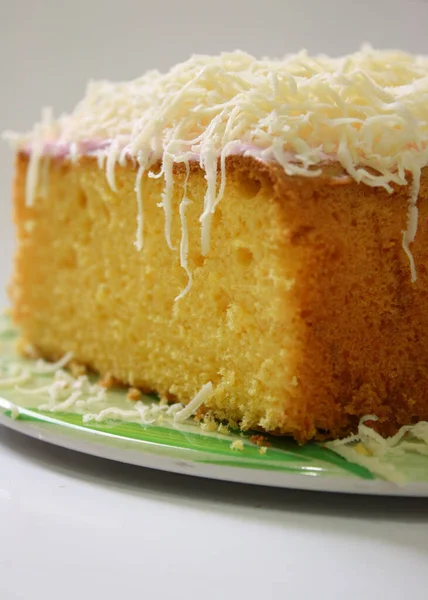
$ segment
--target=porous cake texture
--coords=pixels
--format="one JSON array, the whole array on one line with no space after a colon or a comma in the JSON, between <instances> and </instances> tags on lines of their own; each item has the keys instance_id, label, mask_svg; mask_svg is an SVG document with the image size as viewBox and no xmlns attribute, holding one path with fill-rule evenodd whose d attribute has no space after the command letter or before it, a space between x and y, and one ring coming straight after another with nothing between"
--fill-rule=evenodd
<instances>
[{"instance_id":1,"label":"porous cake texture","mask_svg":"<svg viewBox=\"0 0 428 600\"><path fill-rule=\"evenodd\" d=\"M30 134L13 138L17 152L14 197L18 244L11 294L14 319L25 337L44 357L54 359L69 351L77 361L127 384L186 404L210 381L212 390L199 410L243 427L290 435L302 442L313 438L338 437L355 430L361 416L374 413L381 432L391 434L399 426L428 418L428 250L425 243L428 225L428 152L428 59L395 52L378 52L368 48L339 60L298 54L279 61L258 61L240 52L213 57L195 57L163 75L154 71L129 84L93 83L74 112L53 121L48 112Z\"/></svg>"}]
</instances>

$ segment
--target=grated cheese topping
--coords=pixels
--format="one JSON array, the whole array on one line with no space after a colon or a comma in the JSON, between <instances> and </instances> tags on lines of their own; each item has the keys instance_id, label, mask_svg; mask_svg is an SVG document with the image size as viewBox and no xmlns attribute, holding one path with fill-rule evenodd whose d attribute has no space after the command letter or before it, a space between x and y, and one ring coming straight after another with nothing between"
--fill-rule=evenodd
<instances>
[{"instance_id":1,"label":"grated cheese topping","mask_svg":"<svg viewBox=\"0 0 428 600\"><path fill-rule=\"evenodd\" d=\"M182 423L191 418L199 408L213 396L213 387L211 382L205 384L192 400L185 406L179 402L172 404L162 400L158 403L146 403L142 400L135 401L128 398L129 409L112 404L105 387L99 383L92 383L86 374L75 376L70 371L65 371L63 367L69 364L72 358L72 353L66 353L57 363L49 363L41 359L28 364L23 365L19 362L0 361L0 389L14 389L24 396L31 396L40 397L46 400L39 405L37 409L54 413L75 412L82 413L85 424L94 421L98 423L110 420L120 420L131 421L145 425L160 422L166 418L177 424ZM48 380L45 384L37 386L33 385L40 376ZM19 411L17 406L15 412L15 418L19 417Z\"/></svg>"},{"instance_id":2,"label":"grated cheese topping","mask_svg":"<svg viewBox=\"0 0 428 600\"><path fill-rule=\"evenodd\" d=\"M250 155L265 161L277 161L289 175L317 176L321 173L320 164L327 160L338 161L347 173L358 182L392 191L392 184L407 185L410 176L412 187L409 199L407 227L403 233L402 244L410 262L412 282L416 280L416 269L410 248L416 234L418 221L417 203L421 170L428 162L428 57L411 55L400 51L377 51L366 45L358 52L343 57L311 56L303 51L280 60L259 60L241 51L212 56L195 56L164 74L154 70L130 82L91 81L84 98L71 113L54 120L49 110L29 134L11 137L17 149L30 151L27 186L27 203L32 205L39 176L39 163L44 155L63 153L72 161L87 153L95 154L112 190L116 190L115 167L131 158L138 166L135 187L138 217L135 245L138 252L143 249L144 232L142 176L159 160L163 161L159 176L165 178L161 206L165 215L165 236L168 246L173 249L180 245L180 261L189 278L189 285L177 298L182 298L192 284L187 264L186 190L179 210L183 233L180 244L171 238L173 180L172 171L174 163L182 163L188 167L190 161L197 161L206 172L207 187L200 219L202 255L209 252L212 215L224 195L226 174L225 163L227 156L235 154Z\"/></svg>"},{"instance_id":3,"label":"grated cheese topping","mask_svg":"<svg viewBox=\"0 0 428 600\"><path fill-rule=\"evenodd\" d=\"M196 413L199 408L213 397L214 393L212 384L213 383L209 382L203 386L191 401L174 415L174 422L182 422L186 420Z\"/></svg>"},{"instance_id":4,"label":"grated cheese topping","mask_svg":"<svg viewBox=\"0 0 428 600\"><path fill-rule=\"evenodd\" d=\"M29 370L22 368L17 365L12 364L10 365L0 367L0 389L5 389L25 383L30 380L31 374Z\"/></svg>"},{"instance_id":5,"label":"grated cheese topping","mask_svg":"<svg viewBox=\"0 0 428 600\"><path fill-rule=\"evenodd\" d=\"M407 482L406 474L395 465L391 459L406 455L407 453L428 456L428 422L421 421L414 425L403 426L393 437L384 438L372 428L366 425L366 421L375 421L379 419L374 415L365 415L360 421L357 433L340 440L335 440L324 443L325 447L335 452L350 462L361 465L376 475L401 486Z\"/></svg>"}]
</instances>

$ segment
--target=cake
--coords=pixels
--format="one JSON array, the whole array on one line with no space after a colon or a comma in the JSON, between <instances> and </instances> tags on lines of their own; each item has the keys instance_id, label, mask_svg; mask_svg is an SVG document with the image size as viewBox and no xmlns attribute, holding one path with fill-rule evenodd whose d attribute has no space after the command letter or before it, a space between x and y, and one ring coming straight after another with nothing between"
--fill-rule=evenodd
<instances>
[{"instance_id":1,"label":"cake","mask_svg":"<svg viewBox=\"0 0 428 600\"><path fill-rule=\"evenodd\" d=\"M71 352L75 361L123 384L189 405L199 418L209 415L238 427L294 437L299 442L344 436L354 431L363 415L376 415L378 430L389 435L402 425L428 419L428 198L428 58L368 48L342 58L312 57L303 52L278 61L258 60L242 52L195 57L163 74L153 71L130 83L93 82L74 111L55 120L48 110L29 134L11 136L16 152L13 198L18 243L11 291L13 318L25 338L44 358L53 360Z\"/></svg>"}]
</instances>

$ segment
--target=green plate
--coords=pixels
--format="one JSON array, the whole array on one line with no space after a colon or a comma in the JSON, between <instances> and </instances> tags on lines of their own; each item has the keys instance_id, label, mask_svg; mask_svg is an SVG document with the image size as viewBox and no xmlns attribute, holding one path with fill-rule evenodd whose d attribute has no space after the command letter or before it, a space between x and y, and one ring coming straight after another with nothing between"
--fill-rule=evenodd
<instances>
[{"instance_id":1,"label":"green plate","mask_svg":"<svg viewBox=\"0 0 428 600\"><path fill-rule=\"evenodd\" d=\"M7 427L56 445L117 461L162 470L243 483L325 491L416 496L428 496L428 456L413 452L404 452L378 459L368 460L366 454L353 453L357 462L363 462L364 466L345 459L336 452L314 442L300 446L290 439L266 436L263 449L252 442L252 432L234 432L212 423L203 429L193 418L179 423L155 398L143 397L136 406L136 402L127 399L125 389L108 390L103 397L97 399L95 382L82 378L79 384L62 370L60 380L70 379L71 383L56 384L61 388L61 398L55 398L52 383L59 378L54 372L33 372L37 370L46 371L46 366L18 356L14 348L18 333L6 316L0 318L0 422Z\"/></svg>"}]
</instances>

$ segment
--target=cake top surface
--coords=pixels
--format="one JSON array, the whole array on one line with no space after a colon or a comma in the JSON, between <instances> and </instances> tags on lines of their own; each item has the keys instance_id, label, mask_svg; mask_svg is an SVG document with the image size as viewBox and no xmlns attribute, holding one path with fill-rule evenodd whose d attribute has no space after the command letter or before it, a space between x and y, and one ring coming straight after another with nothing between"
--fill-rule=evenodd
<instances>
[{"instance_id":1,"label":"cake top surface","mask_svg":"<svg viewBox=\"0 0 428 600\"><path fill-rule=\"evenodd\" d=\"M93 81L89 83L85 96L72 113L53 120L48 116L28 134L17 138L18 144L35 144L38 140L60 144L109 141L113 146L143 160L167 152L178 162L197 156L205 163L213 153L220 154L241 153L248 149L258 150L264 158L276 160L294 172L296 163L304 170L333 155L356 180L384 185L403 175L402 168L412 171L428 162L428 58L397 51L379 51L365 47L358 52L339 58L313 57L304 52L287 56L282 60L258 60L243 52L226 53L216 56L196 56L174 67L167 74L151 71L130 82ZM374 169L385 176L381 179L364 167Z\"/></svg>"},{"instance_id":2,"label":"cake top surface","mask_svg":"<svg viewBox=\"0 0 428 600\"><path fill-rule=\"evenodd\" d=\"M408 226L403 238L403 246L412 262L409 247L415 236L417 227L417 200L421 170L428 162L428 57L416 56L400 51L379 51L367 46L357 52L343 57L311 56L303 51L280 60L259 60L241 51L212 56L194 56L163 74L153 70L130 82L93 81L89 83L85 96L72 113L53 119L50 111L45 110L43 118L30 133L12 137L17 149L31 150L27 192L28 202L32 203L37 176L37 164L43 154L63 152L73 160L81 154L95 153L106 170L110 185L115 191L115 165L133 157L139 165L136 187L140 218L136 246L142 248L142 198L139 190L142 174L161 158L166 191L162 199L166 222L165 233L170 247L172 164L197 160L206 172L207 189L201 221L203 254L208 252L210 217L224 192L226 156L234 154L251 155L261 160L278 162L289 175L318 176L321 162L332 160L339 162L348 174L358 182L392 191L391 184L406 185L410 174L413 185L410 193ZM220 185L216 184L220 168Z\"/></svg>"}]
</instances>

